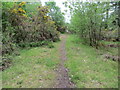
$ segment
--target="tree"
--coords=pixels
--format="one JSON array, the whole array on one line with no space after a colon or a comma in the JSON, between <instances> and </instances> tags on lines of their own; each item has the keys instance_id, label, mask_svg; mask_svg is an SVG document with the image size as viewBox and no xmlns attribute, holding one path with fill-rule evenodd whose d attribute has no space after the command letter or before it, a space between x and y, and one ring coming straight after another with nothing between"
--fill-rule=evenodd
<instances>
[{"instance_id":1,"label":"tree","mask_svg":"<svg viewBox=\"0 0 120 90\"><path fill-rule=\"evenodd\" d=\"M106 2L73 2L71 1L70 3L68 2L72 8L71 17L71 23L70 23L73 30L73 31L77 32L82 39L84 39L84 42L89 44L91 46L98 48L98 47L100 43L101 38L102 40L102 36L104 36L102 32L104 31L106 32L105 30L106 28L108 32L110 29L110 27L112 23L112 20L116 17L111 17L109 12L110 10L110 2L104 3ZM71 11L71 8L70 9Z\"/></svg>"},{"instance_id":2,"label":"tree","mask_svg":"<svg viewBox=\"0 0 120 90\"><path fill-rule=\"evenodd\" d=\"M59 7L57 5L56 7L56 2L47 2L45 3L47 7L48 6L50 8L50 12L47 14L53 19L51 20L55 21L55 25L57 26L57 30L61 32L64 32L64 23L65 25L64 21L64 17Z\"/></svg>"}]
</instances>

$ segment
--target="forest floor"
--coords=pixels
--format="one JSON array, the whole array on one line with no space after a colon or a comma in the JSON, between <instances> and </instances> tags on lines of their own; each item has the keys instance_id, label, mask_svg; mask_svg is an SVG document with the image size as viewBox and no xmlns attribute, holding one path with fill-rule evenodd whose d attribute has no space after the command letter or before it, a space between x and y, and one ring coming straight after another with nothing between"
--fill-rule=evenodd
<instances>
[{"instance_id":1,"label":"forest floor","mask_svg":"<svg viewBox=\"0 0 120 90\"><path fill-rule=\"evenodd\" d=\"M30 49L25 49L20 51L20 56L15 56L13 57L12 66L11 66L2 72L2 84L3 88L54 88L65 88L69 87L74 88L74 87L81 88L117 88L118 86L118 65L117 61L115 61L108 59L104 58L102 54L104 54L104 50L96 50L95 48L85 45L82 44L82 40L80 40L77 36L64 34L65 35L61 35L61 41L59 42L53 43L54 47L55 48L50 48L46 46L32 48Z\"/></svg>"}]
</instances>

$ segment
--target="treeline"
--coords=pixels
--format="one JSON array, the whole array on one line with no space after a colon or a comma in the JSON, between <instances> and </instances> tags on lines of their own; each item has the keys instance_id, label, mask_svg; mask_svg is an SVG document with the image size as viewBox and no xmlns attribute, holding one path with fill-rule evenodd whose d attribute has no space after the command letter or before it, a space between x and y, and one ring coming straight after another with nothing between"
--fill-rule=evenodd
<instances>
[{"instance_id":1,"label":"treeline","mask_svg":"<svg viewBox=\"0 0 120 90\"><path fill-rule=\"evenodd\" d=\"M86 43L90 45L91 46L98 48L101 40L109 40L120 41L119 37L118 36L118 23L120 18L118 17L119 11L120 2L74 2L70 1L72 2L65 2L64 4L70 8L71 14L71 21L69 27L72 32L74 31L76 33L84 40L84 43Z\"/></svg>"},{"instance_id":2,"label":"treeline","mask_svg":"<svg viewBox=\"0 0 120 90\"><path fill-rule=\"evenodd\" d=\"M64 31L65 28L63 22L64 24L64 17L61 12L59 7L56 6L55 2L47 2L46 6L42 6L41 3L37 2L2 2L2 56L5 57L16 51L18 48L33 47L49 44L51 42L55 42L59 40L59 33L62 31ZM52 14L52 13L56 13L57 10L59 10L58 13L58 15ZM54 6L55 7L52 12L51 11L51 10ZM52 6L51 3L54 3ZM59 15L60 17L57 16ZM60 30L61 28L61 31Z\"/></svg>"}]
</instances>

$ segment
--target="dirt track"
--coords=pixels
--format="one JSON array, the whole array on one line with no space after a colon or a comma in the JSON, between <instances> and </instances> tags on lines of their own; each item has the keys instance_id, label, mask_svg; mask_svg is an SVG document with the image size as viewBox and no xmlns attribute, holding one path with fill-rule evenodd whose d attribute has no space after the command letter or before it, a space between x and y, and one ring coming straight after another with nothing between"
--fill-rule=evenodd
<instances>
[{"instance_id":1,"label":"dirt track","mask_svg":"<svg viewBox=\"0 0 120 90\"><path fill-rule=\"evenodd\" d=\"M66 69L64 65L65 60L67 60L65 47L66 41L67 36L66 35L62 35L61 38L61 43L59 48L60 56L60 60L61 60L57 70L56 71L58 75L57 78L56 84L54 88L74 88L75 86L69 79L67 67Z\"/></svg>"}]
</instances>

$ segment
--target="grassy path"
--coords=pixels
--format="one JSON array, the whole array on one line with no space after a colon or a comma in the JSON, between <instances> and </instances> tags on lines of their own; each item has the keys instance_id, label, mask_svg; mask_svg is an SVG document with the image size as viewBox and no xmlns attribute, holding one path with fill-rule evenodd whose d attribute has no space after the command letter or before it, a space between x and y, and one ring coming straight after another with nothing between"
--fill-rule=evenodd
<instances>
[{"instance_id":1,"label":"grassy path","mask_svg":"<svg viewBox=\"0 0 120 90\"><path fill-rule=\"evenodd\" d=\"M99 53L97 52L102 53L102 51L97 51L93 48L82 44L80 40L74 35L61 35L61 40L60 42L54 43L54 48L49 48L46 46L33 48L26 50L21 50L20 55L21 56L14 56L14 59L11 67L2 72L2 80L3 88L54 88L52 87L59 88L74 87L74 85L70 82L72 81L77 86L75 87L84 88L117 88L118 86L118 63L111 60L105 58L101 55L97 54Z\"/></svg>"}]
</instances>

